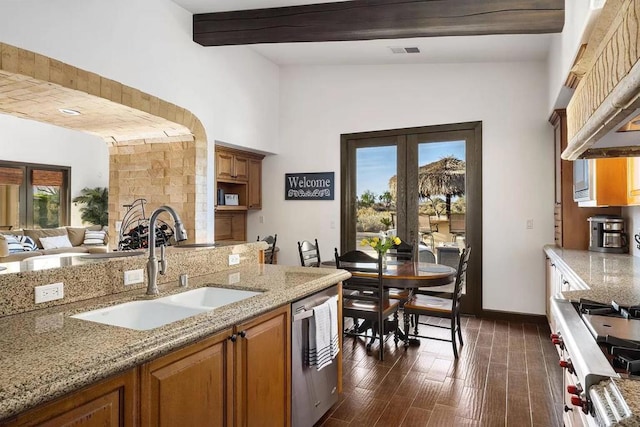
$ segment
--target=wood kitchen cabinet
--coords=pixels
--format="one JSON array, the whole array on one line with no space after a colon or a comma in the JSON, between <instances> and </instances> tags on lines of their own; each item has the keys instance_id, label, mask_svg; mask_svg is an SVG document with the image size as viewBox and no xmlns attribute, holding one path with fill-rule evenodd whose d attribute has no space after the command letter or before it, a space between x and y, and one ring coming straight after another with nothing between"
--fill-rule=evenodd
<instances>
[{"instance_id":1,"label":"wood kitchen cabinet","mask_svg":"<svg viewBox=\"0 0 640 427\"><path fill-rule=\"evenodd\" d=\"M216 241L230 240L241 241L246 241L246 210L257 210L262 208L261 188L262 160L264 156L253 153L242 151L216 145L216 193L221 192L226 195L235 194L239 197L237 205L226 204L223 198L216 197L215 236Z\"/></svg>"},{"instance_id":2,"label":"wood kitchen cabinet","mask_svg":"<svg viewBox=\"0 0 640 427\"><path fill-rule=\"evenodd\" d=\"M237 212L217 211L215 217L215 240L218 241L224 240L241 241L246 241L246 212Z\"/></svg>"},{"instance_id":3,"label":"wood kitchen cabinet","mask_svg":"<svg viewBox=\"0 0 640 427\"><path fill-rule=\"evenodd\" d=\"M232 426L233 416L233 344L229 339L233 331L229 329L214 336L143 365L141 371L141 425L150 427L186 425L197 426Z\"/></svg>"},{"instance_id":4,"label":"wood kitchen cabinet","mask_svg":"<svg viewBox=\"0 0 640 427\"><path fill-rule=\"evenodd\" d=\"M141 369L141 426L172 426L176 425L211 426L256 426L267 425L290 426L290 311L289 306L284 306L208 338L143 365Z\"/></svg>"},{"instance_id":5,"label":"wood kitchen cabinet","mask_svg":"<svg viewBox=\"0 0 640 427\"><path fill-rule=\"evenodd\" d=\"M6 427L29 426L63 426L95 427L116 426L132 427L136 425L138 398L138 369L132 369L128 371L77 391L58 399L22 413L12 418L0 422L0 426Z\"/></svg>"},{"instance_id":6,"label":"wood kitchen cabinet","mask_svg":"<svg viewBox=\"0 0 640 427\"><path fill-rule=\"evenodd\" d=\"M249 173L248 196L248 209L262 209L261 200L261 186L262 164L262 160L260 159L251 158L249 161Z\"/></svg>"},{"instance_id":7,"label":"wood kitchen cabinet","mask_svg":"<svg viewBox=\"0 0 640 427\"><path fill-rule=\"evenodd\" d=\"M236 357L236 375L235 379L236 395L236 426L261 426L268 420L268 425L279 426L290 426L291 376L290 308L286 306L237 326Z\"/></svg>"},{"instance_id":8,"label":"wood kitchen cabinet","mask_svg":"<svg viewBox=\"0 0 640 427\"><path fill-rule=\"evenodd\" d=\"M249 172L249 161L248 157L240 152L233 150L216 147L216 175L218 180L223 179L238 181L247 181Z\"/></svg>"},{"instance_id":9,"label":"wood kitchen cabinet","mask_svg":"<svg viewBox=\"0 0 640 427\"><path fill-rule=\"evenodd\" d=\"M627 160L627 203L630 205L640 205L640 157L628 157Z\"/></svg>"},{"instance_id":10,"label":"wood kitchen cabinet","mask_svg":"<svg viewBox=\"0 0 640 427\"><path fill-rule=\"evenodd\" d=\"M555 207L554 212L555 244L561 248L587 250L589 245L589 227L588 218L597 215L621 215L621 207L580 207L573 199L573 162L561 159L561 154L567 145L566 110L555 110L549 121L554 126L555 182Z\"/></svg>"}]
</instances>

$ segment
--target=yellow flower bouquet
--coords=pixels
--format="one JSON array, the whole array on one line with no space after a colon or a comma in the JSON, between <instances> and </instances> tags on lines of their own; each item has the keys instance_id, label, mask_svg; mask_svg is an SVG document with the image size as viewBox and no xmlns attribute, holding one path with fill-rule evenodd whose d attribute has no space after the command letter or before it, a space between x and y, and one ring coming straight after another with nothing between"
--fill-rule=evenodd
<instances>
[{"instance_id":1,"label":"yellow flower bouquet","mask_svg":"<svg viewBox=\"0 0 640 427\"><path fill-rule=\"evenodd\" d=\"M389 249L400 244L401 240L397 236L391 237L386 236L380 237L377 236L370 239L365 238L361 242L361 246L369 246L376 250L381 257L383 257Z\"/></svg>"}]
</instances>

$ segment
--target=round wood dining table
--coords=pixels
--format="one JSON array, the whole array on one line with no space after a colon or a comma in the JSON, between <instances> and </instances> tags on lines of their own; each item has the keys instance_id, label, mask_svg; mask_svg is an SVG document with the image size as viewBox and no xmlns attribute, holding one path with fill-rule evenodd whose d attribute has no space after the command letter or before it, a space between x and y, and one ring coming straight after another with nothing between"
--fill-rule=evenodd
<instances>
[{"instance_id":1,"label":"round wood dining table","mask_svg":"<svg viewBox=\"0 0 640 427\"><path fill-rule=\"evenodd\" d=\"M456 269L446 265L413 261L402 262L390 261L383 272L383 286L390 287L408 289L412 289L422 287L428 287L439 286L451 283L454 279L457 272ZM360 271L349 271L355 277L364 277L377 278L377 269L371 268L371 264L362 264ZM321 264L326 267L336 267L335 261L326 261ZM359 264L354 264L349 267L359 268Z\"/></svg>"}]
</instances>

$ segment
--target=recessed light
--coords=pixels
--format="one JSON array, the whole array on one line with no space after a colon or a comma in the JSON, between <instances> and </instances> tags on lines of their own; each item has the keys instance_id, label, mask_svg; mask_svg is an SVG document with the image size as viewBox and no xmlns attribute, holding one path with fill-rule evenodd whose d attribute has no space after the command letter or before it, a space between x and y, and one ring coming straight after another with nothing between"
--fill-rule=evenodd
<instances>
[{"instance_id":1,"label":"recessed light","mask_svg":"<svg viewBox=\"0 0 640 427\"><path fill-rule=\"evenodd\" d=\"M62 108L58 110L58 111L66 115L75 116L82 114L78 111L70 109Z\"/></svg>"}]
</instances>

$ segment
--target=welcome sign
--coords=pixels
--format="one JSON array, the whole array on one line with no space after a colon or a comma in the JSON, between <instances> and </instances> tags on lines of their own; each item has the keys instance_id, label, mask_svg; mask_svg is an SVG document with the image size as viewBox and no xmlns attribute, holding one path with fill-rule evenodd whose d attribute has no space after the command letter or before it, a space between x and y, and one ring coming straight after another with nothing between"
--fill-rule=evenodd
<instances>
[{"instance_id":1,"label":"welcome sign","mask_svg":"<svg viewBox=\"0 0 640 427\"><path fill-rule=\"evenodd\" d=\"M324 172L320 173L293 173L285 174L285 200L334 200L334 172Z\"/></svg>"}]
</instances>

